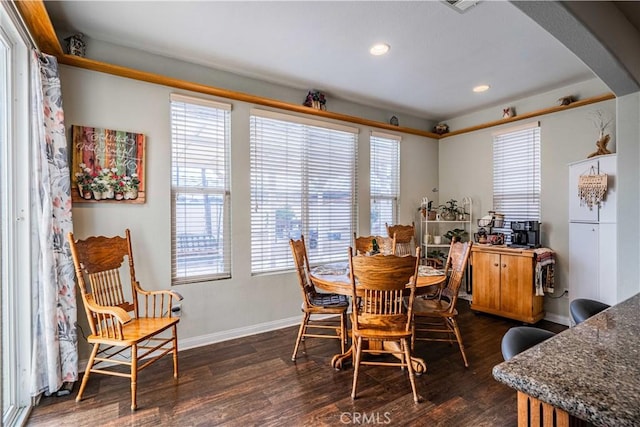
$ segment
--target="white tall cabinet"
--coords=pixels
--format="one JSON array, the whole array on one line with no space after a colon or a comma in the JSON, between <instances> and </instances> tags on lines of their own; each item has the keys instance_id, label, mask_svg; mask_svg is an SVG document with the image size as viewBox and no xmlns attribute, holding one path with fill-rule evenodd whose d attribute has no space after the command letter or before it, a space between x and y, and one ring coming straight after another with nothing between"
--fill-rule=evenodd
<instances>
[{"instance_id":1,"label":"white tall cabinet","mask_svg":"<svg viewBox=\"0 0 640 427\"><path fill-rule=\"evenodd\" d=\"M616 204L616 182L617 176L616 155L612 154L593 158L569 164L569 296L571 300L578 298L587 298L597 300L612 305L617 303L616 292L617 287L616 264L616 231L617 225ZM581 202L578 193L578 185L580 176L594 173L607 174L607 196L600 206L595 205L591 208Z\"/></svg>"}]
</instances>

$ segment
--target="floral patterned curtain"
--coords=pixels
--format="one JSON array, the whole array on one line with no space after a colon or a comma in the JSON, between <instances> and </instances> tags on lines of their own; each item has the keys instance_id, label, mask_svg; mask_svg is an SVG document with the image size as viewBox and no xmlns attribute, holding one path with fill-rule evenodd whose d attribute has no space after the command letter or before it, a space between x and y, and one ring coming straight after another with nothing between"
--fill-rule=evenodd
<instances>
[{"instance_id":1,"label":"floral patterned curtain","mask_svg":"<svg viewBox=\"0 0 640 427\"><path fill-rule=\"evenodd\" d=\"M41 393L52 394L78 379L78 361L76 327L77 310L75 292L75 275L69 245L66 239L67 232L72 231L72 222L69 165L58 65L55 57L34 51L32 58L32 133L33 177L31 197L32 215L34 277L32 281L33 346L32 367L32 395Z\"/></svg>"}]
</instances>

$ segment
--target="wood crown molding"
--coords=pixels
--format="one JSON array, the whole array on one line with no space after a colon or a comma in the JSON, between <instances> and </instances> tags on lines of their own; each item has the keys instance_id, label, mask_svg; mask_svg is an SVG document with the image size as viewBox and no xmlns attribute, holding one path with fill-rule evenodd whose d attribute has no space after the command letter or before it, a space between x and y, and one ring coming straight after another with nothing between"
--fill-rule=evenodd
<instances>
[{"instance_id":1,"label":"wood crown molding","mask_svg":"<svg viewBox=\"0 0 640 427\"><path fill-rule=\"evenodd\" d=\"M574 108L615 98L614 94L610 93L574 102L565 106L557 106L539 110L509 118L486 123L450 132L442 135L431 132L413 128L396 126L386 123L338 113L313 109L305 106L206 85L89 59L64 53L42 0L16 0L15 3L31 35L41 51L54 56L63 64L118 76L205 94L274 108L367 126L425 137L439 140L458 135L507 123Z\"/></svg>"}]
</instances>

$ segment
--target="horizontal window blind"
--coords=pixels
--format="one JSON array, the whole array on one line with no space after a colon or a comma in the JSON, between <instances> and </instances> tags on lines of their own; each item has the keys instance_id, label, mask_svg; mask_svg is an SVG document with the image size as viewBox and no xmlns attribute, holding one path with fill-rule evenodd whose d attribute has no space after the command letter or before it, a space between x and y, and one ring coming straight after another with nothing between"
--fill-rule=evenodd
<instances>
[{"instance_id":1,"label":"horizontal window blind","mask_svg":"<svg viewBox=\"0 0 640 427\"><path fill-rule=\"evenodd\" d=\"M231 277L230 202L229 172L230 168L230 105L176 95L171 95L172 169L172 285L226 278Z\"/></svg>"},{"instance_id":2,"label":"horizontal window blind","mask_svg":"<svg viewBox=\"0 0 640 427\"><path fill-rule=\"evenodd\" d=\"M258 111L253 111L250 118L251 218L251 269L253 274L279 271L294 268L289 243L290 238L298 239L304 234L311 265L345 259L355 226L356 212L356 134L345 127L338 129L329 124L319 126L302 123L293 116L289 121L286 115L275 116Z\"/></svg>"},{"instance_id":3,"label":"horizontal window blind","mask_svg":"<svg viewBox=\"0 0 640 427\"><path fill-rule=\"evenodd\" d=\"M540 128L537 122L535 124L527 125L499 134L494 134L493 145L493 202L494 210L505 215L505 227L502 231L506 231L510 237L510 221L540 221L541 211L540 202L541 182L540 141Z\"/></svg>"},{"instance_id":4,"label":"horizontal window blind","mask_svg":"<svg viewBox=\"0 0 640 427\"><path fill-rule=\"evenodd\" d=\"M376 132L372 132L370 139L370 229L371 235L379 235L386 236L387 232L385 224L396 224L399 194L400 144L400 137Z\"/></svg>"}]
</instances>

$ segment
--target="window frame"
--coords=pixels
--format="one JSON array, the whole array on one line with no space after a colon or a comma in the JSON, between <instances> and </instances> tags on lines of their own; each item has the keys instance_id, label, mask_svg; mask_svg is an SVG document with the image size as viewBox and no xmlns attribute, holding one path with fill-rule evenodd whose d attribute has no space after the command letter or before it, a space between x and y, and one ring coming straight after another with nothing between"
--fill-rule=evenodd
<instances>
[{"instance_id":1,"label":"window frame","mask_svg":"<svg viewBox=\"0 0 640 427\"><path fill-rule=\"evenodd\" d=\"M511 231L510 224L514 221L541 221L541 131L540 124L538 121L506 129L493 133L493 207L495 211L505 215L504 227L494 228L494 232L505 232L507 243L510 243ZM526 183L519 186L513 184L515 182ZM524 206L519 210L518 205Z\"/></svg>"},{"instance_id":2,"label":"window frame","mask_svg":"<svg viewBox=\"0 0 640 427\"><path fill-rule=\"evenodd\" d=\"M397 135L388 134L374 131L370 136L370 235L386 235L386 230L385 223L392 224L396 224L398 216L400 197L400 145L402 138ZM376 162L384 160L391 163L391 170L390 175L394 176L393 181L390 186L390 191L386 192L376 192L377 189L375 184L376 180ZM391 217L384 220L380 220L377 227L374 223L374 205L382 201L390 201L392 206L391 209ZM387 151L395 151L389 158L377 158L377 154L382 150L377 150L376 144L395 144L395 147ZM379 180L383 180L381 176Z\"/></svg>"},{"instance_id":3,"label":"window frame","mask_svg":"<svg viewBox=\"0 0 640 427\"><path fill-rule=\"evenodd\" d=\"M26 420L32 403L30 378L31 372L32 341L23 337L31 337L32 311L31 303L32 263L32 236L30 222L31 214L32 176L31 171L33 167L30 153L31 137L31 90L30 75L31 71L30 39L20 22L19 14L13 9L11 4L3 2L0 8L0 37L3 48L4 66L7 76L2 81L2 94L6 108L2 113L0 133L7 144L0 144L0 209L3 219L0 234L0 260L2 281L2 363L1 367L3 408L2 425L22 425Z\"/></svg>"},{"instance_id":4,"label":"window frame","mask_svg":"<svg viewBox=\"0 0 640 427\"><path fill-rule=\"evenodd\" d=\"M230 188L231 172L231 104L172 93L170 97L171 138L171 286L228 279L232 277L231 206L231 192ZM176 117L178 105L184 105L185 110L190 107L202 114L207 114L205 109L217 110L209 118L216 120L210 127L221 127L223 131L222 135L217 134L209 138L211 145L201 151L190 151L191 160L182 160L178 166L176 159L176 150L187 143L185 137L180 137L176 129ZM222 211L220 220L222 229L215 233L218 237L214 241L213 236L191 236L200 239L179 243L177 218L179 206L184 206L185 215L189 213L187 200L203 201L203 208L207 213L212 208L206 209L210 197L222 200L218 209ZM198 154L210 154L217 149L224 153L220 156L211 156L211 162L199 168L202 181L198 180L192 184L176 182L176 168L189 161L203 164L202 158L195 159ZM193 253L184 255L184 262L195 261L201 264L199 273L197 266L189 274L189 267L178 268L179 245L194 247ZM214 169L218 170L221 164L225 174L221 179L222 185L208 185L206 179ZM207 263L211 257L219 267L217 271L207 271ZM183 173L178 176L184 180L189 180L189 174ZM219 256L208 257L210 251L219 251ZM212 225L213 220L204 222L203 226L207 228ZM202 140L196 142L192 139L192 144L203 145ZM185 118L190 114L185 111ZM190 116L191 121L197 117ZM212 248L215 241L216 249ZM188 133L188 128L182 130Z\"/></svg>"},{"instance_id":5,"label":"window frame","mask_svg":"<svg viewBox=\"0 0 640 427\"><path fill-rule=\"evenodd\" d=\"M304 234L310 265L345 260L347 256L346 249L351 243L357 220L357 154L359 129L336 123L260 109L252 109L250 113L251 235L251 275L258 275L289 271L294 268L288 241ZM278 211L288 211L287 228L278 233ZM346 209L347 219L342 216Z\"/></svg>"}]
</instances>

